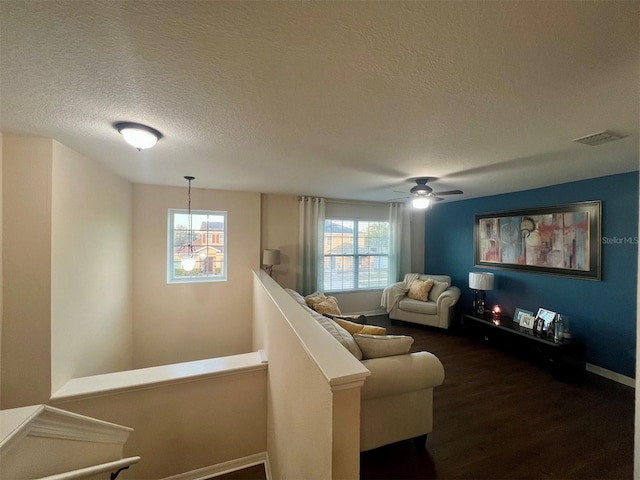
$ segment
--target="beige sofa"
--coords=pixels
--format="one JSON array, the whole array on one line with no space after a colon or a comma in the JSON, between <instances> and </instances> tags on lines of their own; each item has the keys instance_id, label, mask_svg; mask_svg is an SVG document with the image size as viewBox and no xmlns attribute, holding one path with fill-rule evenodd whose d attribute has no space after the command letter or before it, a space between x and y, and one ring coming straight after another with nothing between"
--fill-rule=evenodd
<instances>
[{"instance_id":1,"label":"beige sofa","mask_svg":"<svg viewBox=\"0 0 640 480\"><path fill-rule=\"evenodd\" d=\"M381 304L387 311L391 320L399 320L446 329L448 329L454 317L455 306L461 293L459 288L451 285L451 277L444 275L416 274L407 274L403 282L398 282L386 288L383 293ZM434 279L435 283L431 290L427 302L406 297L412 281L416 278L420 280Z\"/></svg>"},{"instance_id":2,"label":"beige sofa","mask_svg":"<svg viewBox=\"0 0 640 480\"><path fill-rule=\"evenodd\" d=\"M357 358L372 374L367 378L361 390L361 413L360 450L365 451L384 445L412 438L419 441L419 447L424 448L427 434L433 430L433 388L444 382L444 370L442 364L436 356L426 351L410 353L392 354L396 347L408 352L413 342L412 337L351 334L336 322L308 308L303 297L293 290L285 289L308 312L310 321L317 321L339 342Z\"/></svg>"}]
</instances>

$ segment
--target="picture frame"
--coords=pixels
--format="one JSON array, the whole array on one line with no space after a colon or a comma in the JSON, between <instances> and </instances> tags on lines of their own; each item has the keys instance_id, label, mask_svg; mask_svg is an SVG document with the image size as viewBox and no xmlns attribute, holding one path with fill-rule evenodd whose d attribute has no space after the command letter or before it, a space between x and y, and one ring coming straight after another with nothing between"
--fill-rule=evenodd
<instances>
[{"instance_id":1,"label":"picture frame","mask_svg":"<svg viewBox=\"0 0 640 480\"><path fill-rule=\"evenodd\" d=\"M534 326L535 318L533 315L522 313L519 318L520 322L519 323L520 327L523 328L531 330Z\"/></svg>"},{"instance_id":2,"label":"picture frame","mask_svg":"<svg viewBox=\"0 0 640 480\"><path fill-rule=\"evenodd\" d=\"M557 315L557 313L544 308L539 308L535 318L535 332L540 335L543 336L547 335L551 328L553 330L554 321Z\"/></svg>"},{"instance_id":3,"label":"picture frame","mask_svg":"<svg viewBox=\"0 0 640 480\"><path fill-rule=\"evenodd\" d=\"M474 215L474 265L478 267L567 276L599 281L601 276L601 201L591 201L570 204L478 214Z\"/></svg>"},{"instance_id":4,"label":"picture frame","mask_svg":"<svg viewBox=\"0 0 640 480\"><path fill-rule=\"evenodd\" d=\"M520 320L523 315L528 315L533 316L533 312L519 308L516 308L513 318L513 323L518 324L520 324Z\"/></svg>"}]
</instances>

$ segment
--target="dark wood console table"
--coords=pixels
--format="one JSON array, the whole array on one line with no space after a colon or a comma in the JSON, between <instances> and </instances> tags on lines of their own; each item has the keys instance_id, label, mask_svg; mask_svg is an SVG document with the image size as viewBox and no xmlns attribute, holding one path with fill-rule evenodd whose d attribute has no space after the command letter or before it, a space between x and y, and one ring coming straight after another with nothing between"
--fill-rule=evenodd
<instances>
[{"instance_id":1,"label":"dark wood console table","mask_svg":"<svg viewBox=\"0 0 640 480\"><path fill-rule=\"evenodd\" d=\"M502 316L499 322L494 322L490 313L483 317L469 314L462 314L462 325L464 330L472 334L480 334L484 340L513 351L520 353L527 353L546 364L550 369L555 378L566 380L574 379L585 371L584 346L581 342L570 340L557 341L534 334L532 330L523 328L513 322L510 317Z\"/></svg>"}]
</instances>

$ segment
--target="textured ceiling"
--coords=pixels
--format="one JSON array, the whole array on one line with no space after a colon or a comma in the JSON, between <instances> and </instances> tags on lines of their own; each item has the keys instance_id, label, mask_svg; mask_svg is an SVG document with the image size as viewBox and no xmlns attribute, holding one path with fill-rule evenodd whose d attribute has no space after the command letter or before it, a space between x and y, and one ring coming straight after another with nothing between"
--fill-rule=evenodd
<instances>
[{"instance_id":1,"label":"textured ceiling","mask_svg":"<svg viewBox=\"0 0 640 480\"><path fill-rule=\"evenodd\" d=\"M201 187L385 201L412 187L406 179L419 176L435 177L434 190L462 189L468 198L638 170L639 74L639 2L351 2L57 1L1 0L0 25L0 127L3 131L51 137L98 161L126 179L140 183L184 185L183 175L195 175L194 187ZM126 145L112 126L117 121L138 121L160 130L165 135L154 149L139 152ZM572 139L607 129L626 138L596 147L571 143Z\"/></svg>"}]
</instances>

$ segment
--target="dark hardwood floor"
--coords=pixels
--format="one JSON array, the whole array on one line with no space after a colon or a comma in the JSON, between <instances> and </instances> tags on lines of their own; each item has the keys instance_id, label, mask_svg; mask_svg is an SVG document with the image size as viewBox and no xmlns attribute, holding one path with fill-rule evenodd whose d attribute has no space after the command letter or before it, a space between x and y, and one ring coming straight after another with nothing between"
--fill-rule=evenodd
<instances>
[{"instance_id":1,"label":"dark hardwood floor","mask_svg":"<svg viewBox=\"0 0 640 480\"><path fill-rule=\"evenodd\" d=\"M417 452L410 440L361 453L361 479L629 479L633 478L634 393L633 389L588 373L575 381L567 383L554 379L548 369L526 357L506 352L482 341L465 335L458 329L450 332L398 322L391 324L386 316L369 317L368 324L387 326L389 334L407 334L414 337L413 351L426 350L435 354L443 363L445 371L445 383L434 390L434 429L428 438L426 452Z\"/></svg>"}]
</instances>

